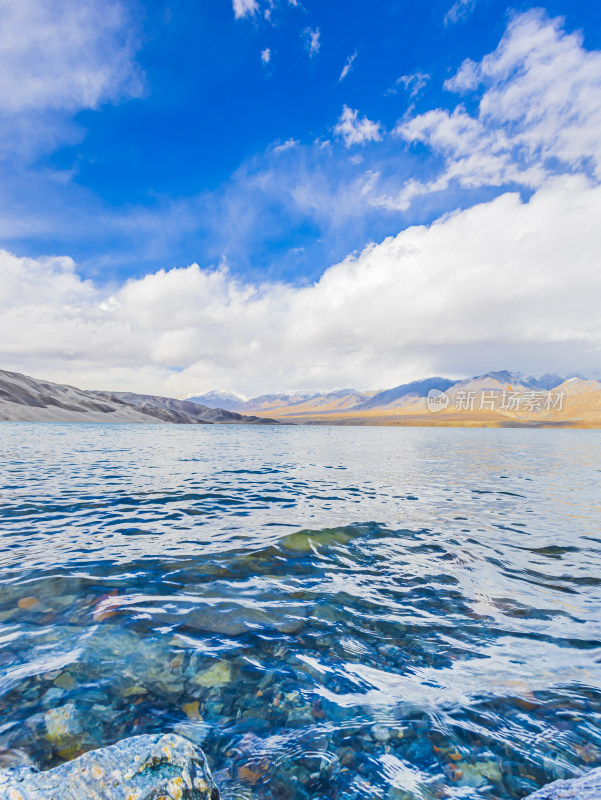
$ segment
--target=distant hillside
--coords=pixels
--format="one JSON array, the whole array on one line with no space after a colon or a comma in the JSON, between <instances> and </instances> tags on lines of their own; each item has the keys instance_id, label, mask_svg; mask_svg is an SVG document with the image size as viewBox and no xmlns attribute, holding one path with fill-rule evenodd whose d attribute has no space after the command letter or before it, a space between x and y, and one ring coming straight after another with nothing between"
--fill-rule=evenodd
<instances>
[{"instance_id":1,"label":"distant hillside","mask_svg":"<svg viewBox=\"0 0 601 800\"><path fill-rule=\"evenodd\" d=\"M349 389L335 392L311 395L274 396L267 406L260 405L261 399L250 401L243 406L244 410L251 410L258 414L264 413L268 408L275 417L297 417L315 413L335 413L352 410L370 398L370 394Z\"/></svg>"},{"instance_id":2,"label":"distant hillside","mask_svg":"<svg viewBox=\"0 0 601 800\"><path fill-rule=\"evenodd\" d=\"M217 423L244 424L264 424L275 421L265 417L247 416L219 409L213 409L190 402L161 397L118 392L86 391L70 386L35 379L21 374L0 370L0 421L58 421L140 423L212 424Z\"/></svg>"},{"instance_id":3,"label":"distant hillside","mask_svg":"<svg viewBox=\"0 0 601 800\"><path fill-rule=\"evenodd\" d=\"M356 410L369 410L379 408L389 408L401 405L410 397L427 397L429 390L434 389L444 391L451 387L454 383L452 380L439 377L435 377L427 379L416 381L407 384L403 384L394 388L377 393L371 398L360 405Z\"/></svg>"},{"instance_id":4,"label":"distant hillside","mask_svg":"<svg viewBox=\"0 0 601 800\"><path fill-rule=\"evenodd\" d=\"M270 394L264 395L251 399L237 407L237 410L251 411L253 412L258 410L264 412L271 408L276 408L291 407L311 399L320 396L314 393L296 393L291 395L281 394Z\"/></svg>"},{"instance_id":5,"label":"distant hillside","mask_svg":"<svg viewBox=\"0 0 601 800\"><path fill-rule=\"evenodd\" d=\"M517 372L503 371L491 372L465 380L469 381L473 381L477 380L483 383L490 380L495 381L502 385L509 386L520 386L524 388L535 390L551 390L563 383L567 378L554 374L545 374L539 377L530 376Z\"/></svg>"},{"instance_id":6,"label":"distant hillside","mask_svg":"<svg viewBox=\"0 0 601 800\"><path fill-rule=\"evenodd\" d=\"M213 391L203 395L192 396L185 398L186 401L195 403L210 408L217 408L231 411L235 411L250 398L243 395L227 391Z\"/></svg>"},{"instance_id":7,"label":"distant hillside","mask_svg":"<svg viewBox=\"0 0 601 800\"><path fill-rule=\"evenodd\" d=\"M558 426L601 427L601 382L576 376L565 379L556 375L545 375L540 378L506 371L493 372L457 381L439 377L416 381L379 392L364 392L348 389L325 393L273 394L247 400L228 392L233 405L237 396L240 400L236 410L214 408L198 403L197 397L186 400L126 392L90 391L36 379L17 373L0 371L0 420L17 421L65 421L139 423L210 424L270 424L278 422L305 424L460 426ZM433 408L428 393L437 394L444 404Z\"/></svg>"},{"instance_id":8,"label":"distant hillside","mask_svg":"<svg viewBox=\"0 0 601 800\"><path fill-rule=\"evenodd\" d=\"M268 394L249 399L237 393L215 391L189 398L189 402L202 403L212 408L220 407L241 413L252 413L260 416L267 414L277 417L302 417L314 414L328 414L332 416L344 411L369 412L390 411L416 405L418 400L426 398L430 390L472 389L501 388L510 386L527 390L551 390L566 379L558 375L546 374L539 378L509 371L497 371L459 381L437 376L404 384L382 391L360 391L353 389L343 389L325 393Z\"/></svg>"},{"instance_id":9,"label":"distant hillside","mask_svg":"<svg viewBox=\"0 0 601 800\"><path fill-rule=\"evenodd\" d=\"M307 393L263 395L240 403L234 409L239 412L251 412L258 416L267 415L282 420L301 423L338 424L502 425L513 424L545 425L550 424L571 424L576 420L586 426L601 426L601 384L578 375L566 378L556 374L537 376L503 370L458 380L437 376L404 384L382 391L361 391L345 389L324 393ZM428 405L428 393L434 390L448 395L447 407L441 413L433 414ZM544 400L551 391L553 405L546 409Z\"/></svg>"}]
</instances>

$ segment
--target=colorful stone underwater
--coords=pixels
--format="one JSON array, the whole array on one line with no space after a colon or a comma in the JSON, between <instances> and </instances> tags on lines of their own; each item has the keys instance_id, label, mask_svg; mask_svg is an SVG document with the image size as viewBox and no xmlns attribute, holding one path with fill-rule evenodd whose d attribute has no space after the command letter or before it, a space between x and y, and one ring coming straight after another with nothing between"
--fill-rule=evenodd
<instances>
[{"instance_id":1,"label":"colorful stone underwater","mask_svg":"<svg viewBox=\"0 0 601 800\"><path fill-rule=\"evenodd\" d=\"M139 736L172 734L203 750L222 798L280 800L439 800L518 800L557 779L576 778L601 765L601 517L599 510L601 435L571 431L201 428L8 424L0 445L0 525L3 533L0 578L0 767L54 768L88 752Z\"/></svg>"}]
</instances>

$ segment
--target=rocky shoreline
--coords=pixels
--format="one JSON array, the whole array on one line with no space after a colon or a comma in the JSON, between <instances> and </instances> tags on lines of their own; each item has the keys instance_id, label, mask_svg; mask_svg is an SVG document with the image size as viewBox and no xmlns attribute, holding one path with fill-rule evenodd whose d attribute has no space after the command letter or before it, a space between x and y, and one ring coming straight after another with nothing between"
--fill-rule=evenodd
<instances>
[{"instance_id":1,"label":"rocky shoreline","mask_svg":"<svg viewBox=\"0 0 601 800\"><path fill-rule=\"evenodd\" d=\"M85 753L80 757L44 772L30 766L21 766L0 772L0 794L8 800L114 800L219 800L219 792L214 783L203 750L180 736L168 734L164 735L142 735L129 738L114 745Z\"/></svg>"},{"instance_id":2,"label":"rocky shoreline","mask_svg":"<svg viewBox=\"0 0 601 800\"><path fill-rule=\"evenodd\" d=\"M599 800L601 797L601 767L593 770L583 777L577 779L565 780L559 780L545 786L533 794L524 799L527 800Z\"/></svg>"},{"instance_id":3,"label":"rocky shoreline","mask_svg":"<svg viewBox=\"0 0 601 800\"><path fill-rule=\"evenodd\" d=\"M111 746L88 752L73 760L42 773L32 766L18 766L0 772L0 789L7 800L56 800L60 796L61 800L147 800L219 800L220 796L201 748L182 737L174 734L160 735L142 735L129 738ZM601 767L578 779L556 781L528 796L525 800L598 800L601 796Z\"/></svg>"}]
</instances>

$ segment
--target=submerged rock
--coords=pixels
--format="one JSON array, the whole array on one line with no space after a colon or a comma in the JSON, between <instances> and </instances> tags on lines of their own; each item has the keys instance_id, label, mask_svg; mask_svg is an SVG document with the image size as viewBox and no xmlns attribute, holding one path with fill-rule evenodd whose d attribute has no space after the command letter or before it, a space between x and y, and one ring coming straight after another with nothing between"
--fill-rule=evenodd
<instances>
[{"instance_id":1,"label":"submerged rock","mask_svg":"<svg viewBox=\"0 0 601 800\"><path fill-rule=\"evenodd\" d=\"M262 607L253 607L233 598L225 602L214 602L203 607L197 606L186 615L185 623L188 628L230 636L236 636L261 630L276 631L289 634L297 633L306 623L309 610L307 606L298 603L284 602L277 593L270 594L264 593L261 598ZM178 617L174 621L179 622L182 620Z\"/></svg>"},{"instance_id":2,"label":"submerged rock","mask_svg":"<svg viewBox=\"0 0 601 800\"><path fill-rule=\"evenodd\" d=\"M582 778L570 780L560 780L549 784L533 794L529 795L525 800L599 800L601 797L601 767L592 771Z\"/></svg>"},{"instance_id":3,"label":"submerged rock","mask_svg":"<svg viewBox=\"0 0 601 800\"><path fill-rule=\"evenodd\" d=\"M60 707L52 709L45 714L46 738L53 743L58 744L67 742L83 734L84 730L83 717L74 704L70 703ZM46 694L45 697L54 690L50 689Z\"/></svg>"},{"instance_id":4,"label":"submerged rock","mask_svg":"<svg viewBox=\"0 0 601 800\"><path fill-rule=\"evenodd\" d=\"M109 747L89 752L76 759L42 773L31 767L19 767L0 772L0 797L15 800L84 800L89 797L98 800L155 800L160 797L166 800L219 800L219 793L213 781L204 754L201 749L180 736L170 734L166 735L142 735L129 738Z\"/></svg>"},{"instance_id":5,"label":"submerged rock","mask_svg":"<svg viewBox=\"0 0 601 800\"><path fill-rule=\"evenodd\" d=\"M192 679L192 683L209 688L221 687L232 681L232 671L230 665L224 661L219 661L207 669L196 674Z\"/></svg>"},{"instance_id":6,"label":"submerged rock","mask_svg":"<svg viewBox=\"0 0 601 800\"><path fill-rule=\"evenodd\" d=\"M322 547L329 547L340 544L345 544L361 536L366 534L366 529L360 526L347 526L343 527L331 528L319 530L303 530L283 537L280 541L280 546L285 549L300 554L308 554L312 552L315 546Z\"/></svg>"}]
</instances>

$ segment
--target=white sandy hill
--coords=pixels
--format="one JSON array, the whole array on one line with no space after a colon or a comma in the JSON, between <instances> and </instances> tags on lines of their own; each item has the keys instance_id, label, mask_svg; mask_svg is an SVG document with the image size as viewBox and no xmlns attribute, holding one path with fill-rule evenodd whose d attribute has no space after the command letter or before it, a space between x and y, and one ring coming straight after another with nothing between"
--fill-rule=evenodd
<instances>
[{"instance_id":1,"label":"white sandy hill","mask_svg":"<svg viewBox=\"0 0 601 800\"><path fill-rule=\"evenodd\" d=\"M131 393L88 391L65 385L39 380L17 373L0 370L0 420L9 421L147 423L211 424L216 423L246 424L269 423L269 419L243 415L219 409L213 409L190 402L169 398Z\"/></svg>"}]
</instances>

